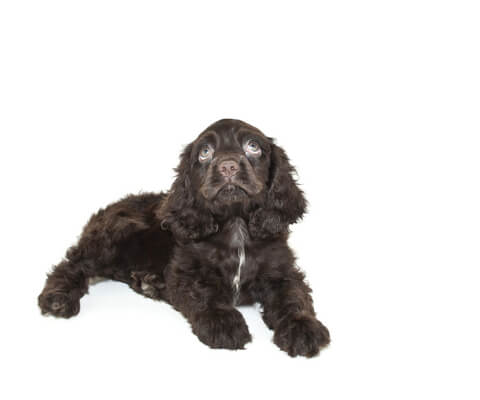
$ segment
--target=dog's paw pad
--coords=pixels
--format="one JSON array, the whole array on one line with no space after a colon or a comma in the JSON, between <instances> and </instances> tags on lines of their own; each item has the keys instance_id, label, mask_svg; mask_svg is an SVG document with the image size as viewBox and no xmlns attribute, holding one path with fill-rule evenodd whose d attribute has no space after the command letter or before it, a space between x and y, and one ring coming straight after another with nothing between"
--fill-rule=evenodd
<instances>
[{"instance_id":1,"label":"dog's paw pad","mask_svg":"<svg viewBox=\"0 0 480 400\"><path fill-rule=\"evenodd\" d=\"M138 292L146 296L151 298L156 299L162 298L162 292L165 288L165 283L160 275L149 273L135 271L131 273L132 282L131 286Z\"/></svg>"}]
</instances>

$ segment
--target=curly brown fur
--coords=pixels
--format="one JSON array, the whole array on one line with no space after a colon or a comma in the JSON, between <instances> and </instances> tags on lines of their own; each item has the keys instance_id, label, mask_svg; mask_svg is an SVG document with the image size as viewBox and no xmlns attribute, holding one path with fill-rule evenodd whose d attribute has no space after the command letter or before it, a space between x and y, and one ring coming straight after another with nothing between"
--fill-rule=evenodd
<instances>
[{"instance_id":1,"label":"curly brown fur","mask_svg":"<svg viewBox=\"0 0 480 400\"><path fill-rule=\"evenodd\" d=\"M64 260L53 269L38 300L42 313L67 318L77 314L80 308L80 299L87 291L90 278L108 278L127 283L132 289L146 296L167 301L187 318L194 332L202 342L213 348L241 349L252 339L242 315L234 307L259 302L263 308L262 316L267 326L274 331L274 342L290 355L314 356L330 341L329 332L316 318L309 287L302 272L295 267L295 258L287 243L289 225L301 219L306 209L306 201L292 175L294 171L284 151L256 128L239 120L220 120L206 129L182 153L176 179L168 193L131 195L97 212L86 225L78 243L69 249Z\"/></svg>"}]
</instances>

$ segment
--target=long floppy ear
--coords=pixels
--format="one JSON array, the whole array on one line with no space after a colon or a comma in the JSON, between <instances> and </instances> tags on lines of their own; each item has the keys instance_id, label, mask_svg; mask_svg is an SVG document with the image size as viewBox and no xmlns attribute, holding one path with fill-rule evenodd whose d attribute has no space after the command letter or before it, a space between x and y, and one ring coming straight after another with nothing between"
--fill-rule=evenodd
<instances>
[{"instance_id":1,"label":"long floppy ear","mask_svg":"<svg viewBox=\"0 0 480 400\"><path fill-rule=\"evenodd\" d=\"M218 231L218 226L212 216L207 210L201 209L195 204L195 197L192 191L191 182L189 177L191 169L191 155L193 144L189 144L184 150L180 156L181 160L179 165L175 170L177 174L164 202L158 207L155 214L160 221L163 229L171 231L175 238L181 242L186 242L202 238Z\"/></svg>"},{"instance_id":2,"label":"long floppy ear","mask_svg":"<svg viewBox=\"0 0 480 400\"><path fill-rule=\"evenodd\" d=\"M288 232L289 225L298 221L306 211L307 203L302 191L298 186L293 175L296 174L294 167L290 163L288 157L282 148L273 143L271 155L270 178L264 206L252 213L249 224L250 233L257 238L264 238L281 235Z\"/></svg>"}]
</instances>

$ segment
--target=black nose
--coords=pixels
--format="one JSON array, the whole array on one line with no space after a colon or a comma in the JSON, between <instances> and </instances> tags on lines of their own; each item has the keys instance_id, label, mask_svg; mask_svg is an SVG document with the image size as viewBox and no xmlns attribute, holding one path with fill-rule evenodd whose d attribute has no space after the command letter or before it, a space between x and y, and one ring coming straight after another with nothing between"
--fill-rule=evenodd
<instances>
[{"instance_id":1,"label":"black nose","mask_svg":"<svg viewBox=\"0 0 480 400\"><path fill-rule=\"evenodd\" d=\"M236 161L230 160L225 160L227 161L223 161L218 165L218 169L221 175L225 177L229 178L235 175L239 170L239 165Z\"/></svg>"}]
</instances>

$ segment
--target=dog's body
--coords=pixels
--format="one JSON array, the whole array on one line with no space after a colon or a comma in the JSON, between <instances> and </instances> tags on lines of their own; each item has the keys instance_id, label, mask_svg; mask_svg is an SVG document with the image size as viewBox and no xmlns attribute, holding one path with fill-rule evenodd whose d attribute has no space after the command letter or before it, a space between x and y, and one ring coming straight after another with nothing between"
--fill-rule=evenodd
<instances>
[{"instance_id":1,"label":"dog's body","mask_svg":"<svg viewBox=\"0 0 480 400\"><path fill-rule=\"evenodd\" d=\"M251 338L247 325L235 306L259 302L263 308L263 318L268 327L275 330L274 342L291 355L314 356L329 340L328 330L316 319L309 288L302 273L296 268L294 256L287 243L289 224L296 222L303 215L306 205L303 195L291 176L293 171L284 152L254 127L237 120L221 120L207 128L183 153L176 180L168 193L131 195L93 215L83 232L78 244L69 249L65 259L54 268L39 299L41 312L67 318L79 313L80 299L88 290L89 279L100 277L122 281L143 295L169 302L187 318L199 339L211 347L235 349L242 348Z\"/></svg>"}]
</instances>

